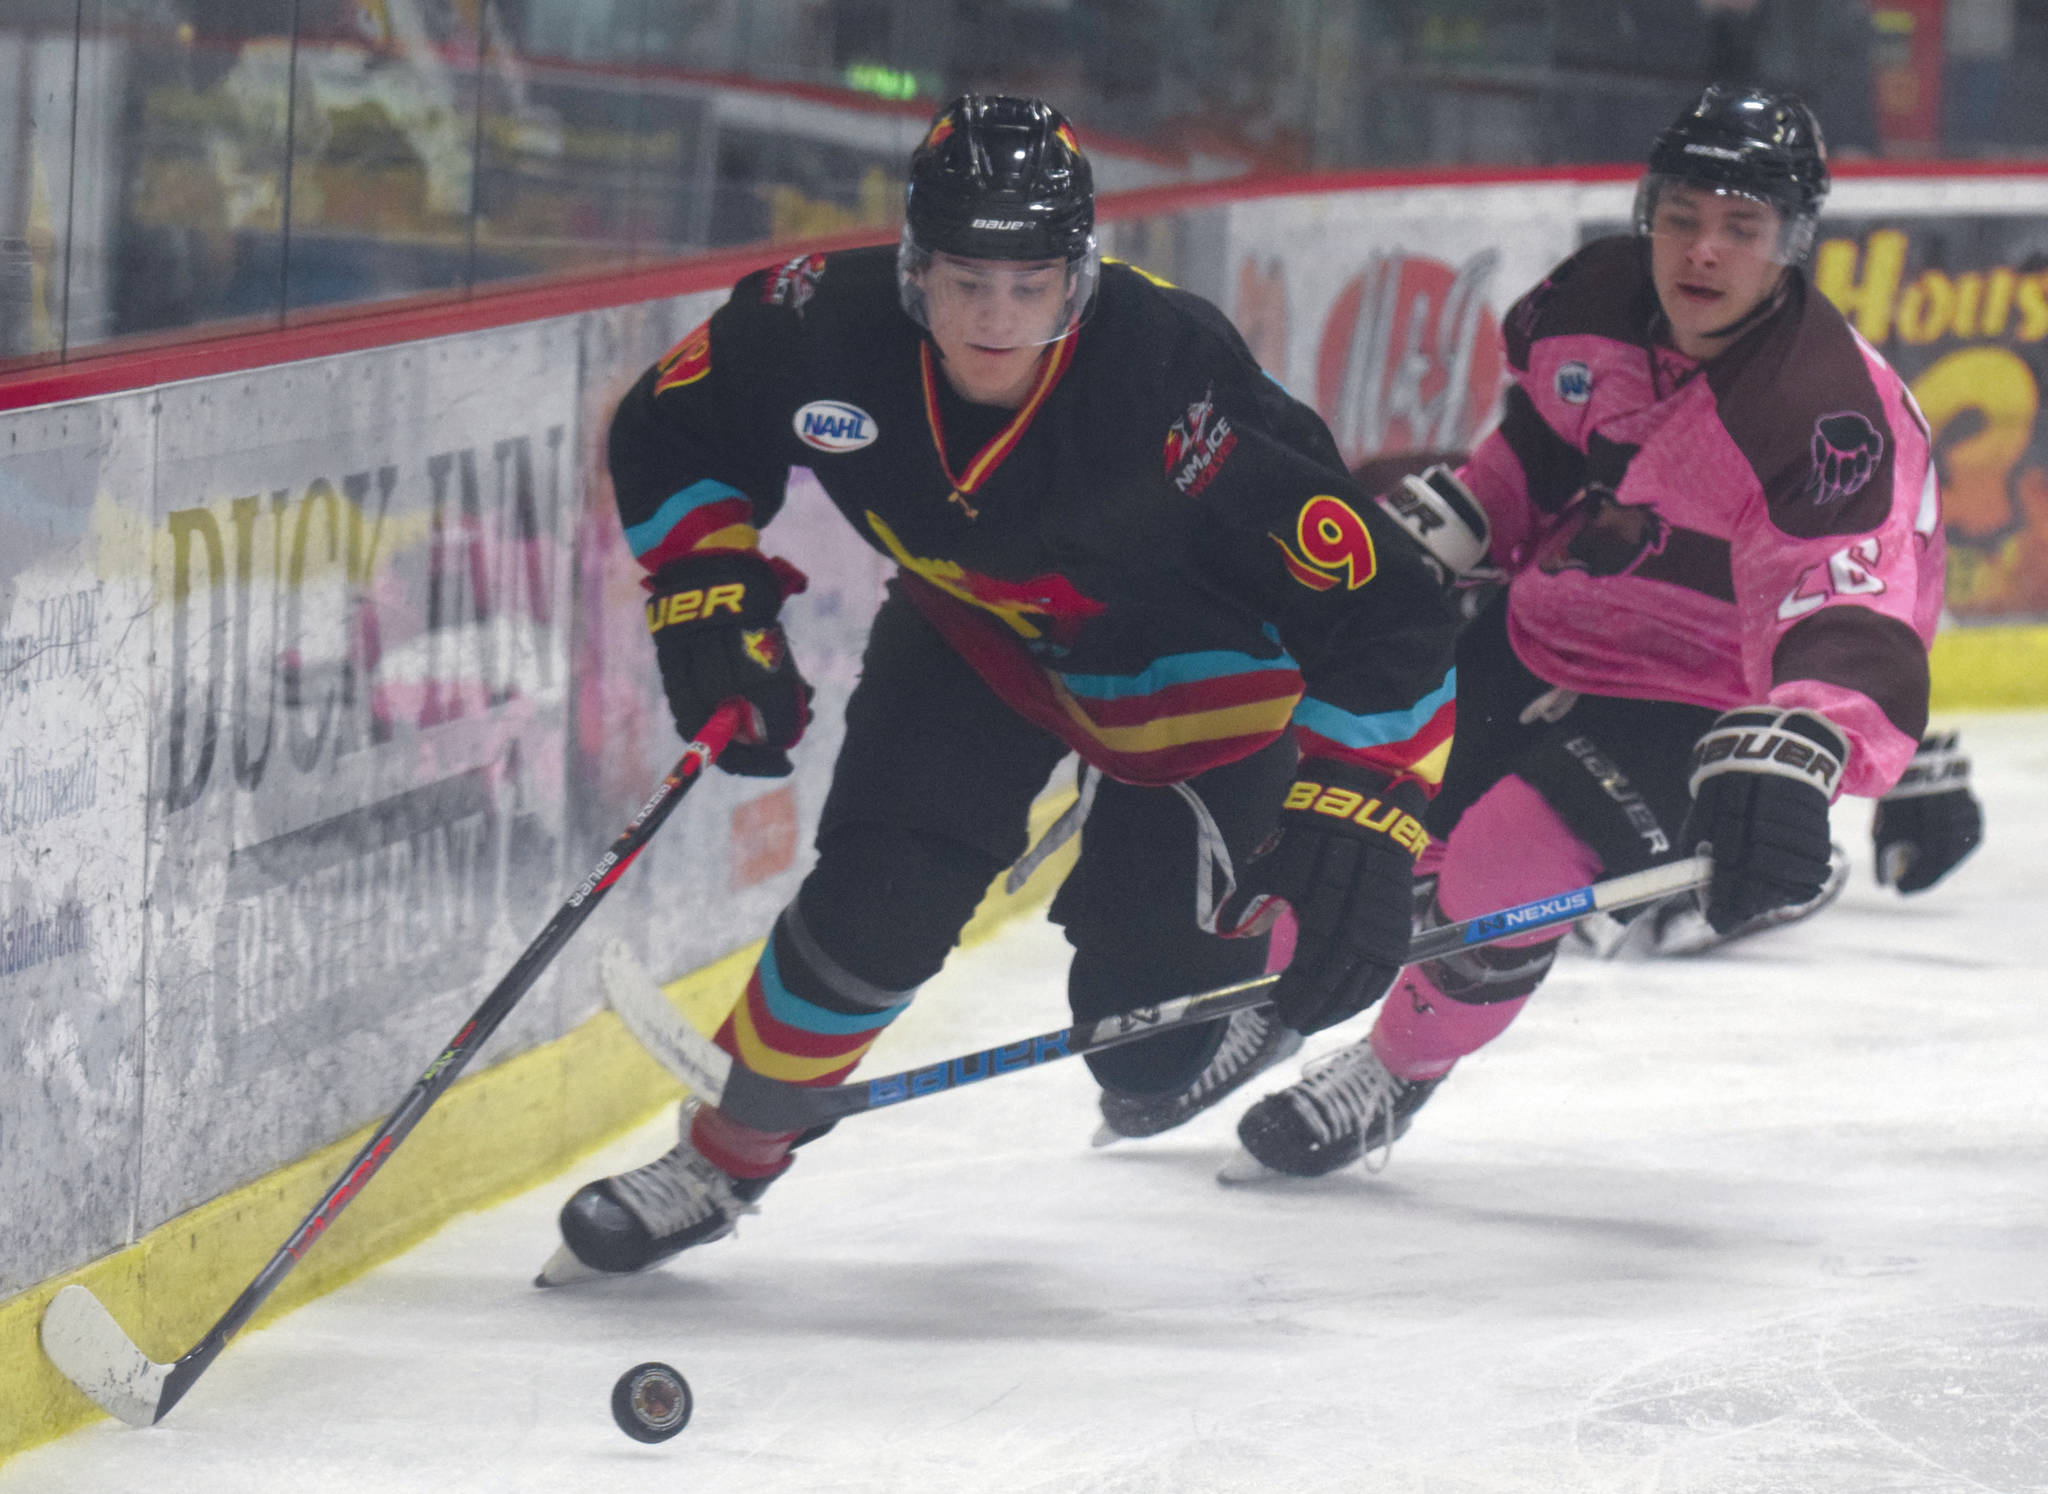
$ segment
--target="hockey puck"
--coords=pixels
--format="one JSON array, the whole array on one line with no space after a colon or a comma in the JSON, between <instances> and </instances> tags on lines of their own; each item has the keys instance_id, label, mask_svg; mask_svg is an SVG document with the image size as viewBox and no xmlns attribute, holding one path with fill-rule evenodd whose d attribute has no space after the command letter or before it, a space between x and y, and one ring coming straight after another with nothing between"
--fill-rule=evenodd
<instances>
[{"instance_id":1,"label":"hockey puck","mask_svg":"<svg viewBox=\"0 0 2048 1494\"><path fill-rule=\"evenodd\" d=\"M628 1436L645 1443L658 1443L673 1437L687 1425L693 1410L693 1394L681 1374L668 1364L648 1361L632 1368L619 1378L612 1393L611 1406L615 1422Z\"/></svg>"}]
</instances>

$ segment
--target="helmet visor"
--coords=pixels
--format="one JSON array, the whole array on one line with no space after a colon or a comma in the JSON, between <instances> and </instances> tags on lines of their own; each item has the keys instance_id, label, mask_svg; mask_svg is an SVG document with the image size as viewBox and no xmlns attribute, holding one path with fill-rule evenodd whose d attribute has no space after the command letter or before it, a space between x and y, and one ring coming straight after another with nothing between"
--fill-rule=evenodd
<instances>
[{"instance_id":1,"label":"helmet visor","mask_svg":"<svg viewBox=\"0 0 2048 1494\"><path fill-rule=\"evenodd\" d=\"M1076 260L997 260L969 258L917 247L906 227L898 255L899 292L906 314L936 336L965 341L992 351L1041 346L1060 340L1076 330L1090 308L1100 269L1092 235L1086 253Z\"/></svg>"},{"instance_id":2,"label":"helmet visor","mask_svg":"<svg viewBox=\"0 0 2048 1494\"><path fill-rule=\"evenodd\" d=\"M1811 248L1816 224L1813 214L1788 213L1783 203L1726 184L1652 172L1642 178L1636 195L1634 222L1636 233L1677 245L1687 252L1705 241L1720 258L1759 258L1782 266L1801 262Z\"/></svg>"}]
</instances>

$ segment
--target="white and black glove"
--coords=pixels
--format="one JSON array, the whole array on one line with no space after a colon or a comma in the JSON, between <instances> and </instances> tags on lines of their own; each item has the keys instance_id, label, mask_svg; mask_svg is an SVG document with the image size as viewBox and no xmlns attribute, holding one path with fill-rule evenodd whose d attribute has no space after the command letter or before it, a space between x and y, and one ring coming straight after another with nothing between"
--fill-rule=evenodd
<instances>
[{"instance_id":1,"label":"white and black glove","mask_svg":"<svg viewBox=\"0 0 2048 1494\"><path fill-rule=\"evenodd\" d=\"M1972 854L1981 842L1984 825L1981 805L1969 788L1969 759L1959 746L1957 732L1926 735L1898 783L1878 800L1872 824L1877 880L1906 894L1922 891L1937 883Z\"/></svg>"},{"instance_id":2,"label":"white and black glove","mask_svg":"<svg viewBox=\"0 0 2048 1494\"><path fill-rule=\"evenodd\" d=\"M1506 573L1487 563L1490 544L1490 524L1483 506L1448 466L1438 463L1417 474L1405 475L1376 500L1383 511L1421 544L1427 562L1447 594L1455 595L1468 621L1507 579Z\"/></svg>"},{"instance_id":3,"label":"white and black glove","mask_svg":"<svg viewBox=\"0 0 2048 1494\"><path fill-rule=\"evenodd\" d=\"M1827 882L1830 855L1829 806L1847 762L1848 742L1841 732L1817 712L1760 705L1725 712L1694 748L1690 782L1694 803L1680 844L1711 855L1714 869L1702 903L1707 920L1716 933L1726 934L1758 915L1814 899Z\"/></svg>"}]
</instances>

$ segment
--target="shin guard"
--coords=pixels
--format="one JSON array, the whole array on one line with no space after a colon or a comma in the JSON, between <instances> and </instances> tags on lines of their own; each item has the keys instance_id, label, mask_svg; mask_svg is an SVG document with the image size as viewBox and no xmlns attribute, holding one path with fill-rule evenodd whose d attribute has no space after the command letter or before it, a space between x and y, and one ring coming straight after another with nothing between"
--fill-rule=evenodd
<instances>
[{"instance_id":1,"label":"shin guard","mask_svg":"<svg viewBox=\"0 0 2048 1494\"><path fill-rule=\"evenodd\" d=\"M1382 1006L1369 1040L1389 1072L1402 1079L1440 1079L1461 1058L1493 1040L1509 1026L1552 963L1557 940L1531 949L1498 951L1527 961L1520 974L1504 967L1491 970L1485 983L1463 986L1463 996L1451 996L1439 982L1448 977L1453 984L1463 984L1444 969L1444 961L1430 961L1404 969ZM1466 961L1474 955L1454 957Z\"/></svg>"},{"instance_id":2,"label":"shin guard","mask_svg":"<svg viewBox=\"0 0 2048 1494\"><path fill-rule=\"evenodd\" d=\"M718 1045L755 1073L796 1084L827 1085L838 1082L858 1063L887 1025L906 1008L915 990L885 990L844 969L811 935L798 901L782 912L740 999L715 1037Z\"/></svg>"}]
</instances>

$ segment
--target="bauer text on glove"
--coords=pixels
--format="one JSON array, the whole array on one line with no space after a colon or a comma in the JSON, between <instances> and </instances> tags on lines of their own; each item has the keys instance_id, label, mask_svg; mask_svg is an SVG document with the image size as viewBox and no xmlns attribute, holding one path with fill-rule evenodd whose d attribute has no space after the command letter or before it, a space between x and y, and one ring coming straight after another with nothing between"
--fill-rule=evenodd
<instances>
[{"instance_id":1,"label":"bauer text on glove","mask_svg":"<svg viewBox=\"0 0 2048 1494\"><path fill-rule=\"evenodd\" d=\"M1878 800L1871 824L1878 881L1908 895L1931 888L1969 857L1981 843L1984 823L1982 808L1969 786L1969 759L1960 746L1954 731L1927 735L1896 785Z\"/></svg>"},{"instance_id":2,"label":"bauer text on glove","mask_svg":"<svg viewBox=\"0 0 2048 1494\"><path fill-rule=\"evenodd\" d=\"M1724 934L1758 915L1813 899L1827 881L1830 851L1829 806L1847 764L1848 744L1842 733L1817 712L1761 705L1725 712L1694 747L1690 782L1694 802L1681 845L1710 849L1714 868L1704 899L1706 918L1715 931Z\"/></svg>"},{"instance_id":3,"label":"bauer text on glove","mask_svg":"<svg viewBox=\"0 0 2048 1494\"><path fill-rule=\"evenodd\" d=\"M1306 1034L1339 1023L1381 998L1405 962L1409 943L1414 862L1430 840L1420 821L1427 801L1413 782L1390 786L1384 776L1350 764L1313 758L1304 761L1285 801L1276 837L1251 859L1222 925L1253 930L1284 900L1294 912L1298 928L1294 957L1274 987L1273 1000L1282 1023Z\"/></svg>"},{"instance_id":4,"label":"bauer text on glove","mask_svg":"<svg viewBox=\"0 0 2048 1494\"><path fill-rule=\"evenodd\" d=\"M811 688L794 665L778 615L785 596L804 589L805 577L791 565L748 551L721 551L691 556L663 567L650 579L647 618L668 700L680 734L693 738L720 703L737 697L747 706L740 730L717 760L721 769L744 776L777 777L792 771L787 750L801 738L810 718Z\"/></svg>"}]
</instances>

